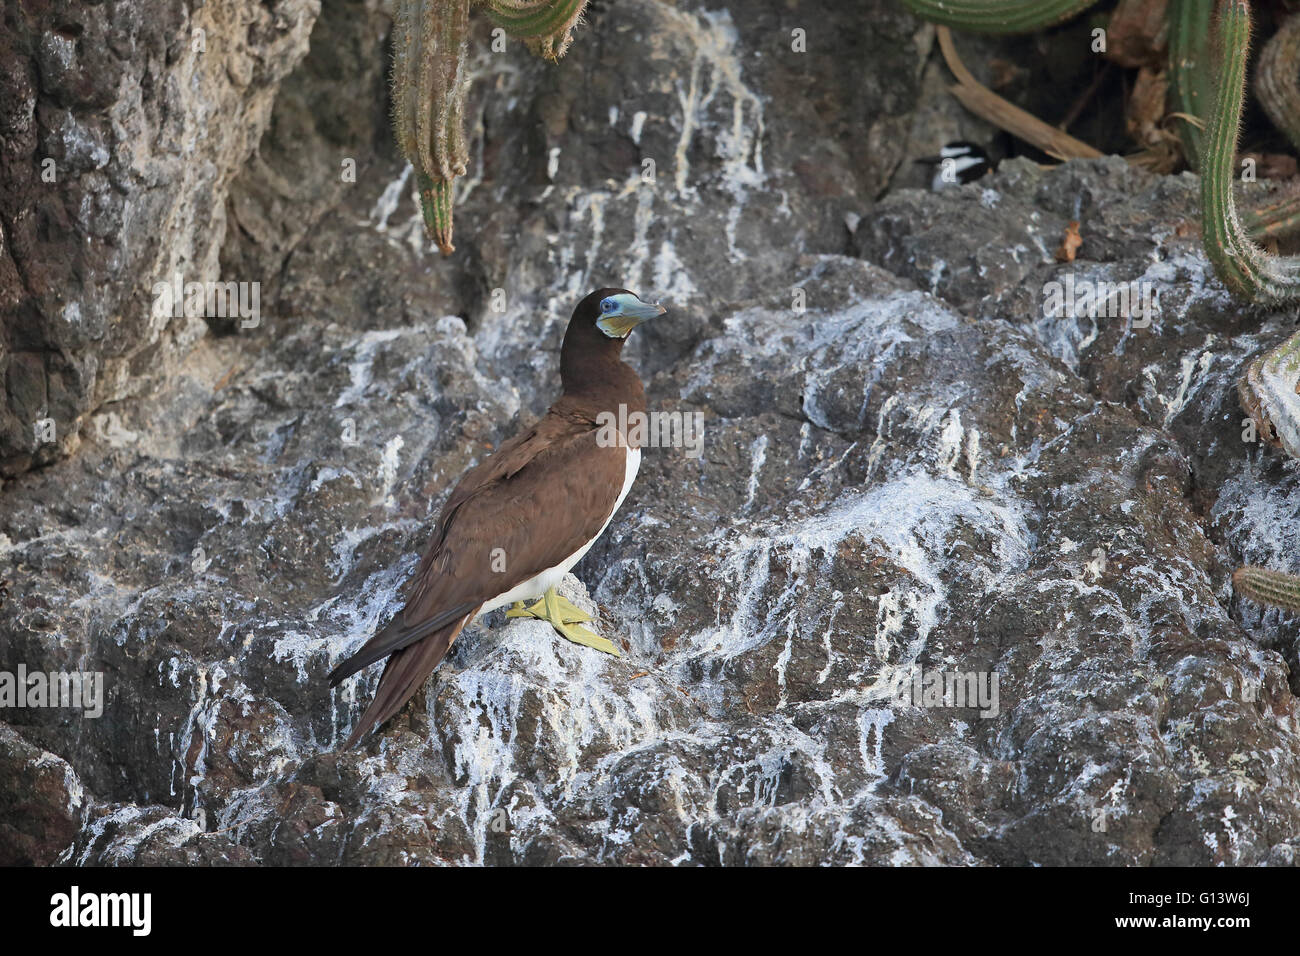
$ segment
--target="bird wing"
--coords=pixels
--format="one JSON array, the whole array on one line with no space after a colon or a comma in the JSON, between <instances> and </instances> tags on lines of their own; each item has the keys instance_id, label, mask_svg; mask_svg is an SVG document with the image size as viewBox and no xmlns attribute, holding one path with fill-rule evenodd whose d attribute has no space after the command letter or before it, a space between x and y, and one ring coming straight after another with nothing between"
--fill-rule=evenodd
<instances>
[{"instance_id":1,"label":"bird wing","mask_svg":"<svg viewBox=\"0 0 1300 956\"><path fill-rule=\"evenodd\" d=\"M559 564L598 535L611 515L624 481L627 449L598 445L595 424L553 409L538 424L514 438L464 476L444 506L435 535L412 579L405 608L359 650L330 673L331 687L371 663L392 654L375 697L353 735L355 740L367 725L379 724L404 704L443 657L461 629L483 604L543 571Z\"/></svg>"},{"instance_id":2,"label":"bird wing","mask_svg":"<svg viewBox=\"0 0 1300 956\"><path fill-rule=\"evenodd\" d=\"M627 449L599 446L595 427L547 416L518 446L504 448L487 462L480 482L468 489L469 480L461 482L444 509L439 545L427 554L412 591L407 614L418 620L465 600L483 603L560 563L597 536L611 515L625 478Z\"/></svg>"}]
</instances>

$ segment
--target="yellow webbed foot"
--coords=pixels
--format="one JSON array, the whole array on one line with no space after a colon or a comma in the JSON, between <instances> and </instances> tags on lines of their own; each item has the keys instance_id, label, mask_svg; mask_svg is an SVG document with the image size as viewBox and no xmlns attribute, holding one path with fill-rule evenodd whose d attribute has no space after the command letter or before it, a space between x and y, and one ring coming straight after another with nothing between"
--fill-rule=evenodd
<instances>
[{"instance_id":1,"label":"yellow webbed foot","mask_svg":"<svg viewBox=\"0 0 1300 956\"><path fill-rule=\"evenodd\" d=\"M559 634L572 642L616 656L621 656L619 650L611 641L585 628L578 626L581 622L592 621L592 617L561 596L552 587L534 604L526 607L523 602L517 602L506 614L507 618L518 617L532 617L550 623Z\"/></svg>"},{"instance_id":2,"label":"yellow webbed foot","mask_svg":"<svg viewBox=\"0 0 1300 956\"><path fill-rule=\"evenodd\" d=\"M596 634L591 631L576 624L563 624L558 626L553 625L558 632L567 639L575 643L615 656L621 656L616 646L609 640Z\"/></svg>"},{"instance_id":3,"label":"yellow webbed foot","mask_svg":"<svg viewBox=\"0 0 1300 956\"><path fill-rule=\"evenodd\" d=\"M591 621L593 617L579 608L557 592L555 596L555 602L558 609L563 623L568 624L574 624Z\"/></svg>"}]
</instances>

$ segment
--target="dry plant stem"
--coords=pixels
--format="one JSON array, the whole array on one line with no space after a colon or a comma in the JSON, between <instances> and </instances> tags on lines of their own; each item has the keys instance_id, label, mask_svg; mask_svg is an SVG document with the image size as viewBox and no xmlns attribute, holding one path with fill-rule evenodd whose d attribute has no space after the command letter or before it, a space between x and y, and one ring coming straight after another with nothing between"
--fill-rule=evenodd
<instances>
[{"instance_id":1,"label":"dry plant stem","mask_svg":"<svg viewBox=\"0 0 1300 956\"><path fill-rule=\"evenodd\" d=\"M1074 158L1096 158L1102 155L1100 151L1054 127L1010 103L981 84L973 77L958 57L948 27L941 25L937 27L937 37L946 63L958 82L949 90L972 113L1038 148L1049 155L1062 160Z\"/></svg>"},{"instance_id":2,"label":"dry plant stem","mask_svg":"<svg viewBox=\"0 0 1300 956\"><path fill-rule=\"evenodd\" d=\"M1065 133L1075 123L1102 84L1109 75L1114 65L1112 61L1107 60L1097 72L1087 88L1076 99L1062 120L1057 124L1057 128Z\"/></svg>"}]
</instances>

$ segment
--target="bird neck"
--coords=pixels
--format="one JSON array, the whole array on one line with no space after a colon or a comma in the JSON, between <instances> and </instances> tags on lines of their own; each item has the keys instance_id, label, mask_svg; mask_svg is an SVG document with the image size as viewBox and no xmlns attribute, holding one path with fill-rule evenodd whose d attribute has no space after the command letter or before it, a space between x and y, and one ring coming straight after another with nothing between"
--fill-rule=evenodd
<instances>
[{"instance_id":1,"label":"bird neck","mask_svg":"<svg viewBox=\"0 0 1300 956\"><path fill-rule=\"evenodd\" d=\"M644 391L637 373L620 358L625 339L610 338L594 326L594 322L572 321L567 329L561 350L560 371L564 397L576 399L596 410L618 411L618 405L625 405L628 411L645 411Z\"/></svg>"},{"instance_id":2,"label":"bird neck","mask_svg":"<svg viewBox=\"0 0 1300 956\"><path fill-rule=\"evenodd\" d=\"M598 412L608 411L618 415L621 405L627 413L645 411L646 403L644 389L637 373L617 355L608 358L592 359L565 371L562 356L562 380L564 397L574 404L582 407L593 419Z\"/></svg>"}]
</instances>

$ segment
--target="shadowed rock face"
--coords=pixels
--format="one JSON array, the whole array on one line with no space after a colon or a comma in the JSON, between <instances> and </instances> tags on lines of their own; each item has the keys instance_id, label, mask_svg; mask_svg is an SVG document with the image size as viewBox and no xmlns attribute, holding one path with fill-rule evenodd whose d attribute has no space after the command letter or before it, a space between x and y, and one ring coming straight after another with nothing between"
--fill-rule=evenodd
<instances>
[{"instance_id":1,"label":"shadowed rock face","mask_svg":"<svg viewBox=\"0 0 1300 956\"><path fill-rule=\"evenodd\" d=\"M205 327L200 319L155 314L152 292L157 282L214 280L225 227L224 204L230 183L253 153L271 114L278 84L305 55L320 0L220 0L191 8L177 0L6 4L0 39L0 129L5 154L0 166L0 361L0 474L14 475L77 449L86 414L104 404L142 393L190 349ZM46 420L54 423L53 441L36 426Z\"/></svg>"},{"instance_id":2,"label":"shadowed rock face","mask_svg":"<svg viewBox=\"0 0 1300 956\"><path fill-rule=\"evenodd\" d=\"M874 80L804 73L788 51L790 28L839 22L840 4L795 4L791 15L629 1L595 11L559 70L512 53L478 53L472 182L458 211L457 258L439 261L422 236L410 181L382 137L382 87L362 41L343 43L348 13L383 31L382 10L327 2L306 61L285 84L257 156L230 185L223 276L266 283L261 326L200 337L157 392L92 413L77 456L8 483L0 500L0 668L103 671L107 700L97 720L70 709L9 709L0 732L0 859L47 863L486 863L811 864L1292 863L1300 835L1295 622L1233 600L1227 577L1240 558L1296 570L1295 471L1242 439L1233 376L1296 317L1248 315L1218 285L1185 222L1195 208L1194 180L1150 178L1110 159L1046 171L1015 161L984 182L943 194L901 192L870 204L897 164L921 67L911 21L887 11L866 39ZM562 328L580 294L610 282L665 300L671 313L634 333L626 353L647 380L651 408L704 416L703 455L649 447L631 497L565 588L626 651L618 660L564 642L541 622L492 617L467 631L415 701L358 752L334 752L375 688L377 666L327 693L324 675L394 611L442 501L461 474L553 398ZM1120 318L1044 318L1044 285L1069 273L1077 279L1151 282L1161 306L1149 329ZM897 688L933 674L997 675L997 699L944 708L898 700ZM1058 266L1051 255L1072 218L1085 238L1076 263ZM330 82L358 104L351 118L320 119ZM358 182L340 182L334 148L356 151Z\"/></svg>"}]
</instances>

